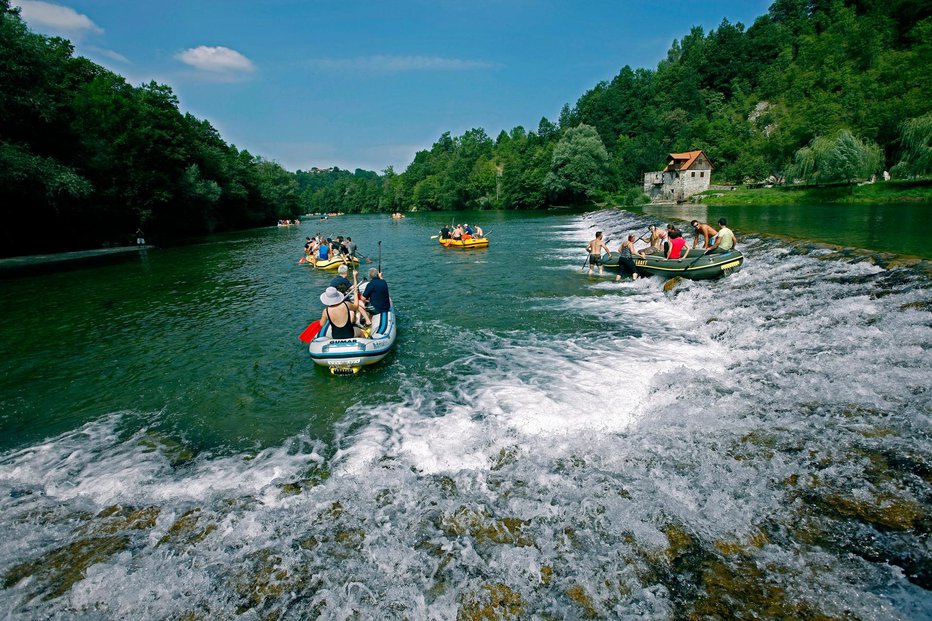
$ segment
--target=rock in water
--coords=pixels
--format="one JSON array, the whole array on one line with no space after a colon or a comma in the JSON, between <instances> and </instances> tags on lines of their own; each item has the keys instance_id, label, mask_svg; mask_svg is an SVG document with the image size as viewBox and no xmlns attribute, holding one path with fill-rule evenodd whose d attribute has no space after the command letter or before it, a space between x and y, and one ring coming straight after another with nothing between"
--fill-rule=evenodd
<instances>
[{"instance_id":1,"label":"rock in water","mask_svg":"<svg viewBox=\"0 0 932 621\"><path fill-rule=\"evenodd\" d=\"M667 293L671 292L683 279L681 276L677 276L668 280L664 283L663 288L664 292Z\"/></svg>"}]
</instances>

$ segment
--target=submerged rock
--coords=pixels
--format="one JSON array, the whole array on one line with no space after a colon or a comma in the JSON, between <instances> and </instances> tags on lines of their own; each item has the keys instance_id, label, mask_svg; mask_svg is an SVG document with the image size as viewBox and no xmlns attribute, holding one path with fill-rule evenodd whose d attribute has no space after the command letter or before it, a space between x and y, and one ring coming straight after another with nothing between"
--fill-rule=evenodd
<instances>
[{"instance_id":1,"label":"submerged rock","mask_svg":"<svg viewBox=\"0 0 932 621\"><path fill-rule=\"evenodd\" d=\"M186 512L174 522L167 532L158 542L159 545L170 543L177 545L186 546L194 545L200 542L217 529L217 525L211 522L204 526L199 525L202 517L201 509L197 508Z\"/></svg>"},{"instance_id":2,"label":"submerged rock","mask_svg":"<svg viewBox=\"0 0 932 621\"><path fill-rule=\"evenodd\" d=\"M520 547L533 545L533 540L522 531L528 522L517 518L493 518L486 512L480 512L464 507L460 507L451 515L444 515L441 520L441 526L445 533L451 536L471 535L478 543L489 543L507 545L514 545Z\"/></svg>"},{"instance_id":3,"label":"submerged rock","mask_svg":"<svg viewBox=\"0 0 932 621\"><path fill-rule=\"evenodd\" d=\"M512 619L523 618L525 611L525 602L521 595L505 584L496 583L484 585L482 590L464 595L457 616L457 621L491 621L501 619Z\"/></svg>"},{"instance_id":4,"label":"submerged rock","mask_svg":"<svg viewBox=\"0 0 932 621\"><path fill-rule=\"evenodd\" d=\"M40 595L46 600L63 595L76 583L84 579L87 569L95 564L103 562L127 548L130 540L128 536L109 536L82 539L51 550L35 560L19 564L13 567L4 574L3 583L4 588L11 588L27 578L33 579L28 588L32 597Z\"/></svg>"}]
</instances>

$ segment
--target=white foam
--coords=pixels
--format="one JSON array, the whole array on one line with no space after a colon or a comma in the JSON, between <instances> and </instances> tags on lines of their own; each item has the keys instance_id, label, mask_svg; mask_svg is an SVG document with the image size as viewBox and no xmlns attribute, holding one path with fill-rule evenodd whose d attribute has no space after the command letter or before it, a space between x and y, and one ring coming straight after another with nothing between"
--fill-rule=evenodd
<instances>
[{"instance_id":1,"label":"white foam","mask_svg":"<svg viewBox=\"0 0 932 621\"><path fill-rule=\"evenodd\" d=\"M927 277L910 273L899 282L886 283L889 272L870 264L789 252L772 241L741 238L748 261L742 272L713 283L683 283L667 294L658 278L620 283L582 280L574 292L527 301L529 311L552 311L579 318L580 325L548 330L483 330L478 340L432 318L428 330L470 354L434 371L442 379L408 378L393 399L352 404L327 443L302 436L255 454L202 454L181 465L141 443L147 431L127 433L129 413L119 414L26 449L0 456L0 488L10 499L0 510L10 535L0 541L3 566L29 561L98 527L104 518L87 518L112 503L161 509L155 528L131 534L128 548L93 566L66 596L30 604L28 583L0 591L0 605L22 617L94 614L116 618L179 617L192 610L209 617L233 617L247 598L267 591L269 600L243 616L264 616L275 603L286 616L456 618L464 602L494 584L505 584L520 595L530 616L579 617L581 609L565 597L567 585L581 584L603 617L685 617L690 612L649 564L667 564L671 527L719 561L717 545L731 542L772 577L790 602L806 602L826 616L925 618L932 612L927 593L886 562L860 555L851 531L861 528L881 550L885 533L806 503L804 494L843 493L868 506L894 494L925 498L930 486L919 477L874 480L865 475L870 455L929 455L932 330ZM638 216L601 211L540 233L574 251L598 227L614 237L645 224ZM173 532L173 525L194 509L200 517L191 541ZM507 519L524 540L504 544L488 538ZM795 537L811 518L827 541L819 546ZM914 554L925 554L914 532L895 533ZM280 593L263 587L279 571L285 572ZM544 566L556 569L554 587L543 584ZM300 482L300 493L281 489L284 482ZM698 589L694 576L672 577ZM320 470L332 476L305 481ZM767 545L751 545L764 532Z\"/></svg>"}]
</instances>

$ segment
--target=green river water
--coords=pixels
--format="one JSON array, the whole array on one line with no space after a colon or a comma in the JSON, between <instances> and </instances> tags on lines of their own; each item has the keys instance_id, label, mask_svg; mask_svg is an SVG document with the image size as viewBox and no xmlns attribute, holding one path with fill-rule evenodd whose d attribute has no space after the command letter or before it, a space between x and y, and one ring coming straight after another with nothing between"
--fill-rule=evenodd
<instances>
[{"instance_id":1,"label":"green river water","mask_svg":"<svg viewBox=\"0 0 932 621\"><path fill-rule=\"evenodd\" d=\"M382 215L350 215L218 236L180 248L157 248L102 266L0 280L0 526L0 607L9 618L345 618L438 619L539 618L794 618L925 619L932 616L932 297L928 267L868 256L889 251L928 259L929 206L710 208L699 205L622 211L487 212L411 214L399 222ZM297 264L305 237L317 233L351 235L373 267L381 263L399 317L397 347L384 361L348 378L314 366L298 336L322 311L318 297L334 274ZM659 277L623 281L584 274L585 242L602 229L613 251L628 232L643 233L649 223L727 217L747 260L741 272L715 282L683 282L668 291ZM451 219L481 224L492 243L486 250L448 250L429 237Z\"/></svg>"}]
</instances>

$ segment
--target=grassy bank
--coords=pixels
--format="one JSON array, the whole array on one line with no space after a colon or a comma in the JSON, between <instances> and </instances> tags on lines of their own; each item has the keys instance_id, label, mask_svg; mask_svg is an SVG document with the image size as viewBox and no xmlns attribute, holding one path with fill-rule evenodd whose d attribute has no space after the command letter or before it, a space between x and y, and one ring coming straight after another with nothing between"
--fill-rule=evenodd
<instances>
[{"instance_id":1,"label":"grassy bank","mask_svg":"<svg viewBox=\"0 0 932 621\"><path fill-rule=\"evenodd\" d=\"M745 205L814 204L869 204L911 202L932 203L932 178L918 181L901 181L879 182L873 184L860 186L840 185L818 187L812 186L795 186L751 189L741 188L729 191L710 190L699 195L703 204L718 206Z\"/></svg>"}]
</instances>

